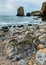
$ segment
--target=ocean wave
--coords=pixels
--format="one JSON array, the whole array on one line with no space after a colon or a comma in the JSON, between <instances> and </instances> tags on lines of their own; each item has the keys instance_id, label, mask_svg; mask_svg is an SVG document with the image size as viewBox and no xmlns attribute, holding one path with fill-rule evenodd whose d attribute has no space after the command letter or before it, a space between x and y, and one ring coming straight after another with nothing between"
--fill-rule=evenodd
<instances>
[{"instance_id":1,"label":"ocean wave","mask_svg":"<svg viewBox=\"0 0 46 65\"><path fill-rule=\"evenodd\" d=\"M0 17L0 27L1 27L5 25L22 25L35 24L40 24L44 22L40 19L36 20L34 20L33 17L14 17L16 16L12 17L11 16L9 17L3 16L5 17L1 16L3 17Z\"/></svg>"}]
</instances>

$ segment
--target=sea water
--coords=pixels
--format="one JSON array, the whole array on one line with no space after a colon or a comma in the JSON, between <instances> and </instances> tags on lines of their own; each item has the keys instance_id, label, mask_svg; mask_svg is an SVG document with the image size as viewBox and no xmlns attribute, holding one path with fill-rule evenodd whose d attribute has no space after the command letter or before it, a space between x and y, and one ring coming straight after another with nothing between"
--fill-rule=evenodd
<instances>
[{"instance_id":1,"label":"sea water","mask_svg":"<svg viewBox=\"0 0 46 65\"><path fill-rule=\"evenodd\" d=\"M40 24L44 22L41 20L41 18L33 17L34 16L29 17L25 16L25 17L13 16L4 15L0 15L0 27L4 26L5 25L21 25L34 24Z\"/></svg>"}]
</instances>

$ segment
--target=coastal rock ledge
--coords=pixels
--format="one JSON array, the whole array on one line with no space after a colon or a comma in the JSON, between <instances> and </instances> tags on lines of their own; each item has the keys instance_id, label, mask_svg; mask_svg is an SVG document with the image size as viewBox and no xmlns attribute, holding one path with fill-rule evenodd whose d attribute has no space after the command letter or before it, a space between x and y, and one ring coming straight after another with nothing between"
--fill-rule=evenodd
<instances>
[{"instance_id":1,"label":"coastal rock ledge","mask_svg":"<svg viewBox=\"0 0 46 65\"><path fill-rule=\"evenodd\" d=\"M36 16L46 17L46 2L43 2L42 5L41 9L38 11L33 11L31 12L26 14L26 16L33 16L31 15Z\"/></svg>"}]
</instances>

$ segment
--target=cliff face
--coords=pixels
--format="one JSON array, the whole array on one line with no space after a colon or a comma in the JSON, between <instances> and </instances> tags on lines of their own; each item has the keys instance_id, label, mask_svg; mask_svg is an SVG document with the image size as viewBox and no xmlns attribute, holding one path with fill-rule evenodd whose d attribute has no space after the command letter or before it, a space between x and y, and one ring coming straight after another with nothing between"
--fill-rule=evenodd
<instances>
[{"instance_id":1,"label":"cliff face","mask_svg":"<svg viewBox=\"0 0 46 65\"><path fill-rule=\"evenodd\" d=\"M44 17L46 18L46 2L43 2L42 5L41 10L37 11L33 11L31 12L26 14L26 16L33 16L31 15L35 16L39 16Z\"/></svg>"},{"instance_id":2,"label":"cliff face","mask_svg":"<svg viewBox=\"0 0 46 65\"><path fill-rule=\"evenodd\" d=\"M32 15L37 16L46 16L46 2L43 2L42 6L40 11L34 11L33 10Z\"/></svg>"},{"instance_id":3,"label":"cliff face","mask_svg":"<svg viewBox=\"0 0 46 65\"><path fill-rule=\"evenodd\" d=\"M43 13L46 13L46 2L43 2L41 10Z\"/></svg>"}]
</instances>

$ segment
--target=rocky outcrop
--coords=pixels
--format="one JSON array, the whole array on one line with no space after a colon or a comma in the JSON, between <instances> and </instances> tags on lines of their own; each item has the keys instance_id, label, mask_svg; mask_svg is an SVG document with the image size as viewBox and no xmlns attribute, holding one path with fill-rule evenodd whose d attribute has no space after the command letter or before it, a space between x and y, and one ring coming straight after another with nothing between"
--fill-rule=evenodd
<instances>
[{"instance_id":1,"label":"rocky outcrop","mask_svg":"<svg viewBox=\"0 0 46 65\"><path fill-rule=\"evenodd\" d=\"M40 16L44 17L44 15L46 19L46 2L43 2L42 6L40 11L32 11L31 13L27 13L27 16L32 16L30 15L36 16Z\"/></svg>"},{"instance_id":2,"label":"rocky outcrop","mask_svg":"<svg viewBox=\"0 0 46 65\"><path fill-rule=\"evenodd\" d=\"M34 11L30 13L34 16L41 16L41 15L40 11Z\"/></svg>"},{"instance_id":3,"label":"rocky outcrop","mask_svg":"<svg viewBox=\"0 0 46 65\"><path fill-rule=\"evenodd\" d=\"M41 9L40 13L41 11L41 14L46 16L46 2L43 2Z\"/></svg>"},{"instance_id":4,"label":"rocky outcrop","mask_svg":"<svg viewBox=\"0 0 46 65\"><path fill-rule=\"evenodd\" d=\"M23 7L19 7L17 11L17 16L24 16L24 8Z\"/></svg>"},{"instance_id":5,"label":"rocky outcrop","mask_svg":"<svg viewBox=\"0 0 46 65\"><path fill-rule=\"evenodd\" d=\"M26 16L31 16L33 14L31 13L27 13Z\"/></svg>"},{"instance_id":6,"label":"rocky outcrop","mask_svg":"<svg viewBox=\"0 0 46 65\"><path fill-rule=\"evenodd\" d=\"M40 12L40 16L46 16L46 2L43 2Z\"/></svg>"},{"instance_id":7,"label":"rocky outcrop","mask_svg":"<svg viewBox=\"0 0 46 65\"><path fill-rule=\"evenodd\" d=\"M2 31L6 32L10 31L9 30L8 26L3 26L2 29Z\"/></svg>"},{"instance_id":8,"label":"rocky outcrop","mask_svg":"<svg viewBox=\"0 0 46 65\"><path fill-rule=\"evenodd\" d=\"M44 17L44 15L46 20L46 2L43 2L41 9L42 10L37 11L33 11L26 14L26 16L33 16L31 15L35 16L39 16L42 17L40 16ZM19 7L17 11L17 16L24 16L24 8L23 7ZM44 19L44 18L43 17L43 19Z\"/></svg>"},{"instance_id":9,"label":"rocky outcrop","mask_svg":"<svg viewBox=\"0 0 46 65\"><path fill-rule=\"evenodd\" d=\"M31 15L36 16L40 16L40 14L41 16L40 11L33 11L31 12L26 14L26 16L33 16Z\"/></svg>"}]
</instances>

